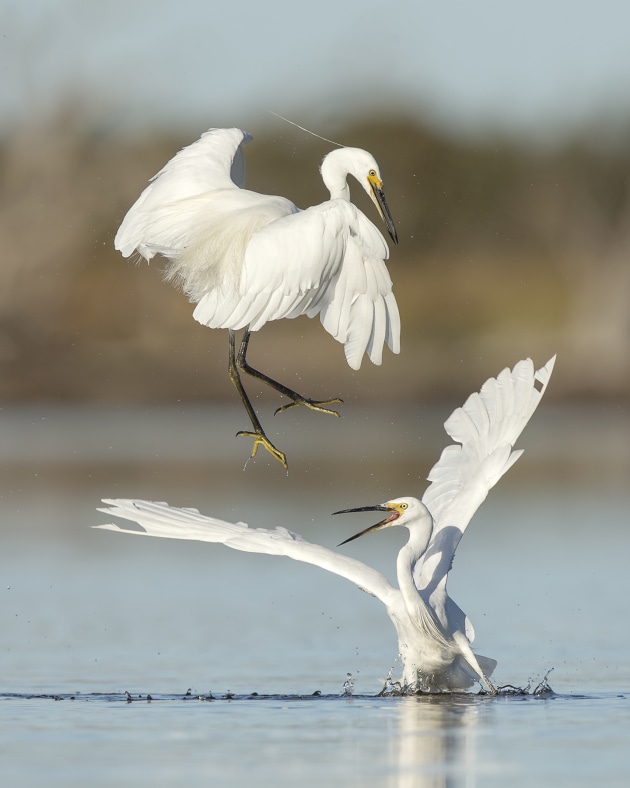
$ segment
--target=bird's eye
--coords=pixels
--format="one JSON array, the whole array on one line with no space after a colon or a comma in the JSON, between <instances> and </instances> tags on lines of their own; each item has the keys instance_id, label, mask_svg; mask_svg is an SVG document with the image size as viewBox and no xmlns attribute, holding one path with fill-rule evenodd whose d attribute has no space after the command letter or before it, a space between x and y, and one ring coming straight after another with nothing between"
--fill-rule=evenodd
<instances>
[{"instance_id":1,"label":"bird's eye","mask_svg":"<svg viewBox=\"0 0 630 788\"><path fill-rule=\"evenodd\" d=\"M376 175L376 171L373 169L371 169L368 174L369 174L370 177L375 177Z\"/></svg>"},{"instance_id":2,"label":"bird's eye","mask_svg":"<svg viewBox=\"0 0 630 788\"><path fill-rule=\"evenodd\" d=\"M408 508L408 504L406 503L402 503L400 506L401 509L406 510Z\"/></svg>"}]
</instances>

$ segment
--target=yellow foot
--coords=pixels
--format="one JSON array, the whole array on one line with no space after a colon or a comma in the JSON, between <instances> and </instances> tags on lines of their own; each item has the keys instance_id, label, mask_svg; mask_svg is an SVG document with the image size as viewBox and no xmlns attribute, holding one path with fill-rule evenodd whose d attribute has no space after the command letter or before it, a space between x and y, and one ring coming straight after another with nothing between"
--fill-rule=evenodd
<instances>
[{"instance_id":1,"label":"yellow foot","mask_svg":"<svg viewBox=\"0 0 630 788\"><path fill-rule=\"evenodd\" d=\"M238 431L237 437L241 436L253 438L254 443L252 453L250 459L255 457L259 447L263 448L282 464L284 468L288 470L288 466L285 454L276 448L269 440L264 433L245 431Z\"/></svg>"},{"instance_id":2,"label":"yellow foot","mask_svg":"<svg viewBox=\"0 0 630 788\"><path fill-rule=\"evenodd\" d=\"M274 415L284 412L291 408L301 405L303 405L314 411L323 413L339 417L340 414L334 410L323 406L338 403L343 404L343 400L339 398L333 398L322 401L316 401L302 397L296 397L292 402L280 407L275 411Z\"/></svg>"}]
</instances>

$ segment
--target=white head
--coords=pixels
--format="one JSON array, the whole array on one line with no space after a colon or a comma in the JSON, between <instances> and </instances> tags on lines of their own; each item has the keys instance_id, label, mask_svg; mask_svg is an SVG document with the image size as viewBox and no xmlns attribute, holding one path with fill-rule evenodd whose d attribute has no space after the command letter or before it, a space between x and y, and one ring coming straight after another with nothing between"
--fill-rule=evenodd
<instances>
[{"instance_id":1,"label":"white head","mask_svg":"<svg viewBox=\"0 0 630 788\"><path fill-rule=\"evenodd\" d=\"M387 204L383 188L383 184L377 162L369 152L358 148L342 147L331 152L323 159L320 169L323 180L330 193L331 199L343 199L349 202L350 194L346 176L352 175L364 189L375 205L394 243L398 242L395 226Z\"/></svg>"},{"instance_id":2,"label":"white head","mask_svg":"<svg viewBox=\"0 0 630 788\"><path fill-rule=\"evenodd\" d=\"M387 512L389 514L384 519L343 541L340 546L371 532L393 526L404 526L408 528L412 537L416 537L428 543L433 526L433 518L424 503L414 497L402 497L387 502L383 504L367 506L339 511L333 514L369 511Z\"/></svg>"}]
</instances>

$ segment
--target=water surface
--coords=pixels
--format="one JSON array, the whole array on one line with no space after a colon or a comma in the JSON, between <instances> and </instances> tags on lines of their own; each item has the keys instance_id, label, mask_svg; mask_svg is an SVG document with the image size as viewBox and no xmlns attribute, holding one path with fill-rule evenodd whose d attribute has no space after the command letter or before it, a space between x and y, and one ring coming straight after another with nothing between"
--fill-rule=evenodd
<instances>
[{"instance_id":1,"label":"water surface","mask_svg":"<svg viewBox=\"0 0 630 788\"><path fill-rule=\"evenodd\" d=\"M496 682L534 687L548 672L554 695L489 698L470 694L447 697L377 698L389 669L398 670L394 630L380 604L340 578L286 559L240 553L215 545L138 538L89 529L106 519L94 511L100 498L130 496L164 500L256 526L284 525L330 548L358 529L357 518L330 518L334 510L423 492L425 475L446 441L439 427L447 412L360 413L336 432L310 429L310 420L288 422L280 439L293 461L288 479L273 463L259 461L240 471L246 448L233 438L240 414L158 410L58 411L51 409L2 413L4 478L0 543L0 771L4 784L37 785L318 785L483 786L627 785L627 732L630 728L630 637L627 626L629 519L627 420L620 412L538 413L522 439L527 453L490 495L460 544L448 589L476 625L478 650L497 659ZM396 552L405 540L403 529L390 529L342 548L393 578ZM340 697L348 672L353 676L354 696Z\"/></svg>"}]
</instances>

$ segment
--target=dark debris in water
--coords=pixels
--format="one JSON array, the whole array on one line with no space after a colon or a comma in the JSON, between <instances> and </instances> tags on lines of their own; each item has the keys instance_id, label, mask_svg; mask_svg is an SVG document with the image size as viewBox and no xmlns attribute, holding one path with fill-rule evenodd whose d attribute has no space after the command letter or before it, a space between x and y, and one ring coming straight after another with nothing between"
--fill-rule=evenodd
<instances>
[{"instance_id":1,"label":"dark debris in water","mask_svg":"<svg viewBox=\"0 0 630 788\"><path fill-rule=\"evenodd\" d=\"M86 702L117 703L138 703L190 701L232 701L255 700L302 700L339 698L339 695L324 695L318 690L306 695L294 694L260 694L256 691L246 694L240 694L229 692L216 695L210 692L204 693L199 693L189 690L184 693L168 693L134 694L127 691L110 693L97 692L63 693L56 694L40 693L0 693L0 701L23 700L81 701Z\"/></svg>"},{"instance_id":2,"label":"dark debris in water","mask_svg":"<svg viewBox=\"0 0 630 788\"><path fill-rule=\"evenodd\" d=\"M484 701L493 701L497 699L549 699L553 698L576 699L585 699L587 695L559 695L554 692L548 681L549 672L532 688L532 680L524 687L508 684L497 687L497 692L494 696L482 689L477 692L431 693L404 686L388 677L381 691L375 695L360 695L350 694L353 687L352 676L348 675L341 694L324 694L319 690L306 694L259 693L255 691L243 695L229 691L222 693L205 692L201 693L191 688L182 693L161 693L141 694L128 692L100 692L50 693L0 693L0 701L21 700L84 701L82 702L142 704L153 703L209 702L272 701L278 702L319 700L344 702L353 701L376 701L386 698L406 698L413 697L431 702L453 703ZM626 698L625 694L616 696Z\"/></svg>"},{"instance_id":3,"label":"dark debris in water","mask_svg":"<svg viewBox=\"0 0 630 788\"><path fill-rule=\"evenodd\" d=\"M480 698L492 700L496 698L545 698L558 697L548 685L540 691L506 685L498 688L497 695L493 696L483 691L476 693L461 692L436 694L416 692L382 692L375 695L356 695L324 694L318 690L308 694L291 694L273 693L265 694L254 692L243 694L229 692L217 694L211 692L201 693L190 691L183 693L152 693L148 694L123 692L40 693L0 693L0 701L19 700L24 701L39 700L108 703L144 704L170 702L208 702L277 701L310 701L317 700L332 701L361 701L415 697L446 702L450 699L460 702L465 699L473 701Z\"/></svg>"}]
</instances>

